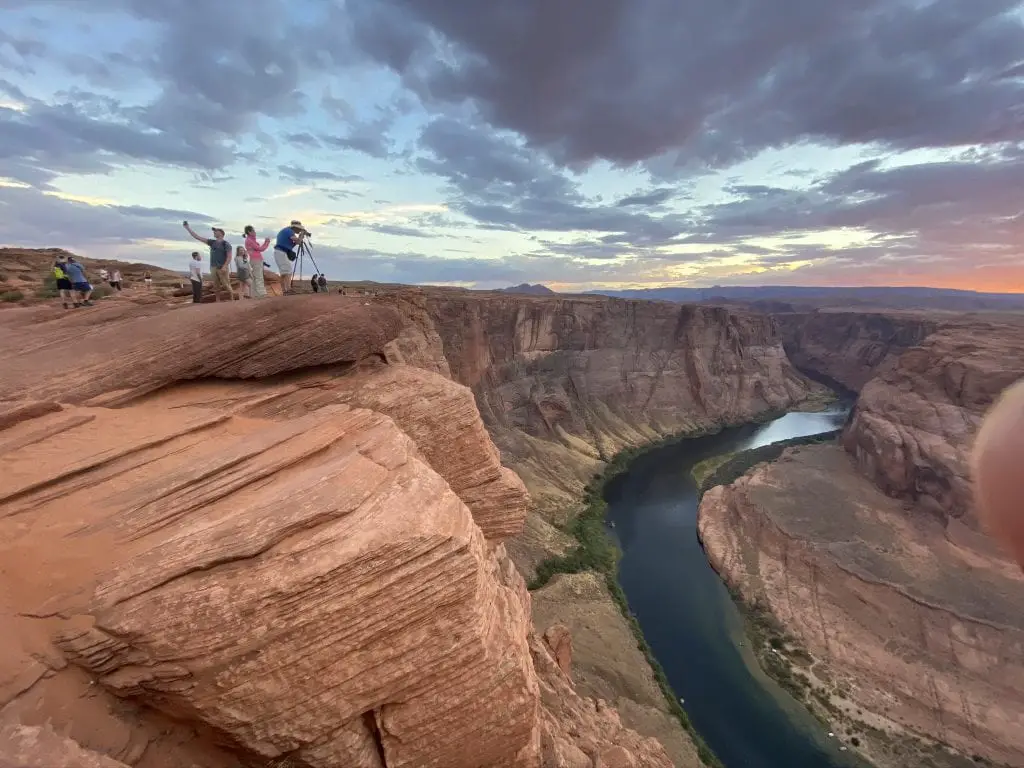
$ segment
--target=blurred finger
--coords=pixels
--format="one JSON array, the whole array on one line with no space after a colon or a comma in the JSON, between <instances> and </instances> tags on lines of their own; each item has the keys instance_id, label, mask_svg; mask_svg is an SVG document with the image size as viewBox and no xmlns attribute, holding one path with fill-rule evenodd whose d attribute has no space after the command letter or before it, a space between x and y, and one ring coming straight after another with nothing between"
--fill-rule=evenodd
<instances>
[{"instance_id":1,"label":"blurred finger","mask_svg":"<svg viewBox=\"0 0 1024 768\"><path fill-rule=\"evenodd\" d=\"M972 459L975 501L980 519L990 533L999 538L1024 570L1024 379L1005 391L986 416L976 439Z\"/></svg>"}]
</instances>

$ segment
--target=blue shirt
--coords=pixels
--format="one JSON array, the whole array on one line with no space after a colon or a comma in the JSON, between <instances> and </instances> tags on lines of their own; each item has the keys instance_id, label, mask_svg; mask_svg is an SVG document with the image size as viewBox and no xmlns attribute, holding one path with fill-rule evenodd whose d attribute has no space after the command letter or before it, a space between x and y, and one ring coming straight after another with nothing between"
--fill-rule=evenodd
<instances>
[{"instance_id":1,"label":"blue shirt","mask_svg":"<svg viewBox=\"0 0 1024 768\"><path fill-rule=\"evenodd\" d=\"M294 243L292 240L294 233L290 226L281 230L276 237L274 248L288 252L292 252L294 248Z\"/></svg>"},{"instance_id":2,"label":"blue shirt","mask_svg":"<svg viewBox=\"0 0 1024 768\"><path fill-rule=\"evenodd\" d=\"M65 268L69 278L72 283L83 283L87 282L83 268L78 262L69 262Z\"/></svg>"}]
</instances>

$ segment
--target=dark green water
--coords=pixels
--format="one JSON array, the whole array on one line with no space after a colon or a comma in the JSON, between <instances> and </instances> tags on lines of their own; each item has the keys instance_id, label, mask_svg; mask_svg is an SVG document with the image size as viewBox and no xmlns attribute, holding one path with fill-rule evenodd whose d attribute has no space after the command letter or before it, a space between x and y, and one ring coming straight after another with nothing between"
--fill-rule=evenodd
<instances>
[{"instance_id":1,"label":"dark green water","mask_svg":"<svg viewBox=\"0 0 1024 768\"><path fill-rule=\"evenodd\" d=\"M619 579L645 636L695 726L727 768L860 768L863 764L824 731L819 723L799 704L761 672L743 641L742 618L722 582L709 564L696 535L697 490L689 472L694 464L713 455L766 445L781 440L835 430L843 424L849 409L844 407L822 413L790 413L766 425L744 427L656 450L637 459L626 473L612 480L606 490L610 523L623 552Z\"/></svg>"}]
</instances>

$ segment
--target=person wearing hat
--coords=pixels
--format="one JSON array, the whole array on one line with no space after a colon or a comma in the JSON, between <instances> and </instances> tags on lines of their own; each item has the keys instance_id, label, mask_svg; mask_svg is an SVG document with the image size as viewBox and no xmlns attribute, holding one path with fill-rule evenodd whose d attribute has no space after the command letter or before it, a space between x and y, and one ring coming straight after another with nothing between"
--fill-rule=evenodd
<instances>
[{"instance_id":1,"label":"person wearing hat","mask_svg":"<svg viewBox=\"0 0 1024 768\"><path fill-rule=\"evenodd\" d=\"M187 232L195 239L208 245L210 250L210 271L215 301L219 301L219 290L222 286L227 292L229 300L233 301L234 297L230 281L231 245L225 239L225 233L223 229L218 227L212 227L214 237L210 239L202 237L189 226L188 222L184 220L183 225Z\"/></svg>"},{"instance_id":2,"label":"person wearing hat","mask_svg":"<svg viewBox=\"0 0 1024 768\"><path fill-rule=\"evenodd\" d=\"M298 220L293 220L290 225L280 230L276 238L274 248L274 257L281 276L282 288L284 293L290 292L293 267L291 266L297 257L295 250L309 233Z\"/></svg>"}]
</instances>

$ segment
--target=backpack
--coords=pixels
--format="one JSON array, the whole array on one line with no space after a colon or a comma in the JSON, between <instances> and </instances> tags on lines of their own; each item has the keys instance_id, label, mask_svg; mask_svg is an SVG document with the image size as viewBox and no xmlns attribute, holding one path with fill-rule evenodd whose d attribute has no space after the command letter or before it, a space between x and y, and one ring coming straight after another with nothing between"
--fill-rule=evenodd
<instances>
[{"instance_id":1,"label":"backpack","mask_svg":"<svg viewBox=\"0 0 1024 768\"><path fill-rule=\"evenodd\" d=\"M54 275L57 280L67 279L67 274L64 270L60 264L56 264L53 271Z\"/></svg>"}]
</instances>

